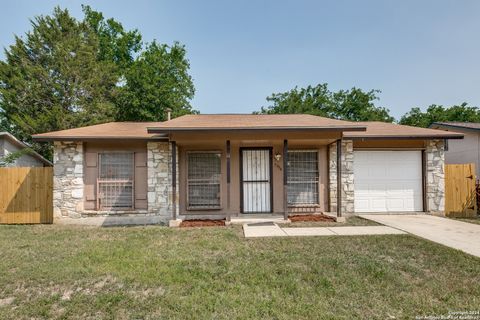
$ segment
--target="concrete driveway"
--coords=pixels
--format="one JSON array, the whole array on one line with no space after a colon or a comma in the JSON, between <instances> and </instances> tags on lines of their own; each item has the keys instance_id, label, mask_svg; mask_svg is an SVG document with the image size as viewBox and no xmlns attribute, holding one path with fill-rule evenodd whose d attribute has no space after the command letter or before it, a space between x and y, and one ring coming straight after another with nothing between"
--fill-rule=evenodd
<instances>
[{"instance_id":1,"label":"concrete driveway","mask_svg":"<svg viewBox=\"0 0 480 320\"><path fill-rule=\"evenodd\" d=\"M450 219L427 215L362 215L361 217L395 228L405 231L412 234L444 245L453 248L460 250L475 256L480 257L480 225L458 221Z\"/></svg>"}]
</instances>

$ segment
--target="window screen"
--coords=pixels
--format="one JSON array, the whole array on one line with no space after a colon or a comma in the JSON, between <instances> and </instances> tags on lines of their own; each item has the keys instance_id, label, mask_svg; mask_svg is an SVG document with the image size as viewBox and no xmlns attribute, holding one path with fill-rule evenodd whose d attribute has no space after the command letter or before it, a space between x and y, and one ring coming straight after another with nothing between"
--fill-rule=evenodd
<instances>
[{"instance_id":1,"label":"window screen","mask_svg":"<svg viewBox=\"0 0 480 320\"><path fill-rule=\"evenodd\" d=\"M208 152L202 153L188 153L188 174L187 178L188 182L188 209L211 209L220 208L221 154L213 152L209 153Z\"/></svg>"},{"instance_id":2,"label":"window screen","mask_svg":"<svg viewBox=\"0 0 480 320\"><path fill-rule=\"evenodd\" d=\"M99 171L97 183L97 196L99 209L132 209L134 206L134 202L133 198L134 194L134 153L101 153L99 156Z\"/></svg>"},{"instance_id":3,"label":"window screen","mask_svg":"<svg viewBox=\"0 0 480 320\"><path fill-rule=\"evenodd\" d=\"M319 175L318 168L318 155L317 151L289 151L288 154L287 189L287 194L288 204L292 204L299 205L304 204L311 205L318 204L318 199L319 195L318 186Z\"/></svg>"}]
</instances>

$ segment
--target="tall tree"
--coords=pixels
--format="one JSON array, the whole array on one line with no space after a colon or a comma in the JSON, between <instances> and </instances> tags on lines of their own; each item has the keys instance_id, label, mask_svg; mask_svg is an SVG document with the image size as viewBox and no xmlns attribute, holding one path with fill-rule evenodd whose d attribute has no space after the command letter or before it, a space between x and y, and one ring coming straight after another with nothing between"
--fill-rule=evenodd
<instances>
[{"instance_id":1,"label":"tall tree","mask_svg":"<svg viewBox=\"0 0 480 320\"><path fill-rule=\"evenodd\" d=\"M278 114L286 114L303 113L316 115L320 116L331 117L332 105L332 94L328 89L328 85L326 83L315 86L309 86L305 88L300 88L296 87L289 91L281 93L274 93L265 99L271 104L266 107L262 107L259 113Z\"/></svg>"},{"instance_id":2,"label":"tall tree","mask_svg":"<svg viewBox=\"0 0 480 320\"><path fill-rule=\"evenodd\" d=\"M449 107L445 107L440 105L430 105L424 113L417 107L413 108L400 119L400 124L422 127L429 127L434 122L456 121L467 122L480 122L480 109L477 107L470 106L465 102L461 104Z\"/></svg>"},{"instance_id":3,"label":"tall tree","mask_svg":"<svg viewBox=\"0 0 480 320\"><path fill-rule=\"evenodd\" d=\"M68 12L57 7L51 16L40 16L31 21L32 31L28 32L25 39L16 36L15 41L5 53L7 61L0 61L0 102L7 118L12 123L16 136L25 141L30 140L30 135L36 133L71 128L114 120L115 110L113 100L116 90L117 77L112 62L98 60L99 44L97 36L86 23L77 21ZM36 147L47 154L49 147Z\"/></svg>"},{"instance_id":4,"label":"tall tree","mask_svg":"<svg viewBox=\"0 0 480 320\"><path fill-rule=\"evenodd\" d=\"M372 90L365 92L358 88L355 87L350 90L341 90L333 94L333 103L334 107L332 111L334 118L355 121L372 121L393 122L395 118L391 117L387 108L375 106L374 102L378 100L377 94L381 92L378 90Z\"/></svg>"},{"instance_id":5,"label":"tall tree","mask_svg":"<svg viewBox=\"0 0 480 320\"><path fill-rule=\"evenodd\" d=\"M353 88L349 90L341 90L337 92L331 92L328 88L328 84L324 83L316 86L309 86L305 88L300 88L296 87L289 91L281 93L275 93L267 97L267 101L271 103L269 107L262 107L260 113L276 114L303 113L339 119L354 121L378 121L391 122L395 119L389 115L389 110L385 108L375 106L374 102L378 99L377 95L380 91L374 90L365 92L358 88Z\"/></svg>"},{"instance_id":6,"label":"tall tree","mask_svg":"<svg viewBox=\"0 0 480 320\"><path fill-rule=\"evenodd\" d=\"M99 52L98 57L100 60L111 61L117 66L117 71L121 77L133 63L135 58L142 49L142 37L140 33L137 29L131 30L126 30L120 22L112 18L105 19L102 13L94 10L89 5L82 5L84 16L84 22L88 24L98 37L99 45Z\"/></svg>"},{"instance_id":7,"label":"tall tree","mask_svg":"<svg viewBox=\"0 0 480 320\"><path fill-rule=\"evenodd\" d=\"M190 65L186 57L185 47L176 42L171 46L154 41L143 48L141 34L136 30L126 31L121 23L112 19L105 19L102 13L95 11L88 6L82 6L85 16L84 20L95 32L98 37L100 50L99 55L100 59L114 62L119 80L119 93L115 102L117 106L116 120L125 121L156 121L165 120L166 113L165 109L170 108L174 117L194 112L189 102L194 96L194 87L192 79L188 73Z\"/></svg>"},{"instance_id":8,"label":"tall tree","mask_svg":"<svg viewBox=\"0 0 480 320\"><path fill-rule=\"evenodd\" d=\"M125 75L126 84L121 88L118 100L118 119L123 120L133 120L156 121L165 120L166 109L170 108L174 117L194 112L188 101L194 96L194 88L192 79L188 73L189 63L185 56L186 52L184 47L176 42L173 46L168 46L164 44L159 44L155 41L147 47L133 63Z\"/></svg>"},{"instance_id":9,"label":"tall tree","mask_svg":"<svg viewBox=\"0 0 480 320\"><path fill-rule=\"evenodd\" d=\"M6 117L3 110L0 107L0 132L6 131L7 132L11 131L10 125L9 122Z\"/></svg>"},{"instance_id":10,"label":"tall tree","mask_svg":"<svg viewBox=\"0 0 480 320\"><path fill-rule=\"evenodd\" d=\"M32 30L23 37L15 37L15 43L5 50L6 60L0 62L0 124L7 122L7 126L18 138L31 143L31 134L71 128L116 120L163 120L166 107L173 109L174 116L194 112L190 104L194 91L192 79L188 73L189 67L185 48L177 42L170 46L154 42L143 46L141 34L136 30L125 30L121 23L113 19L105 19L102 13L95 11L88 6L83 6L84 18L80 21L72 17L67 10L55 8L52 15L35 17L31 22ZM50 148L46 145L32 144L36 150L48 157ZM2 122L2 109L5 117Z\"/></svg>"}]
</instances>

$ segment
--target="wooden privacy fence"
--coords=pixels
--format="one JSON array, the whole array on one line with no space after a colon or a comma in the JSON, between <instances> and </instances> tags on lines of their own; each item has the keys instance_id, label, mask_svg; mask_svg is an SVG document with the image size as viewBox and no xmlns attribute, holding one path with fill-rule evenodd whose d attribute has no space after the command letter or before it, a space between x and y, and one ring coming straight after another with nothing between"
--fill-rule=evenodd
<instances>
[{"instance_id":1,"label":"wooden privacy fence","mask_svg":"<svg viewBox=\"0 0 480 320\"><path fill-rule=\"evenodd\" d=\"M477 206L476 189L475 164L447 164L445 167L445 212L447 216L454 217L474 217L477 213Z\"/></svg>"},{"instance_id":2,"label":"wooden privacy fence","mask_svg":"<svg viewBox=\"0 0 480 320\"><path fill-rule=\"evenodd\" d=\"M22 224L53 223L53 205L52 201L53 191L53 167L23 168L0 168L0 224Z\"/></svg>"}]
</instances>

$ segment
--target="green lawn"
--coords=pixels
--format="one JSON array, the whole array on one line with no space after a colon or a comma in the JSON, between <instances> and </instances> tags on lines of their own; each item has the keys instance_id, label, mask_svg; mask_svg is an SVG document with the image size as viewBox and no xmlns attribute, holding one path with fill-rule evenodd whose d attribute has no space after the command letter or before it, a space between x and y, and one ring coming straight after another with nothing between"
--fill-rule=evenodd
<instances>
[{"instance_id":1,"label":"green lawn","mask_svg":"<svg viewBox=\"0 0 480 320\"><path fill-rule=\"evenodd\" d=\"M119 319L142 318L213 319L315 319L394 319L412 318L417 315L441 315L449 311L478 310L480 305L480 259L442 246L407 235L386 236L282 238L243 239L240 227L181 229L171 229L162 227L98 228L55 226L0 226L0 319L36 318Z\"/></svg>"},{"instance_id":2,"label":"green lawn","mask_svg":"<svg viewBox=\"0 0 480 320\"><path fill-rule=\"evenodd\" d=\"M480 224L480 216L476 216L478 217L466 218L453 218L456 220L464 222L472 223L476 224Z\"/></svg>"}]
</instances>

